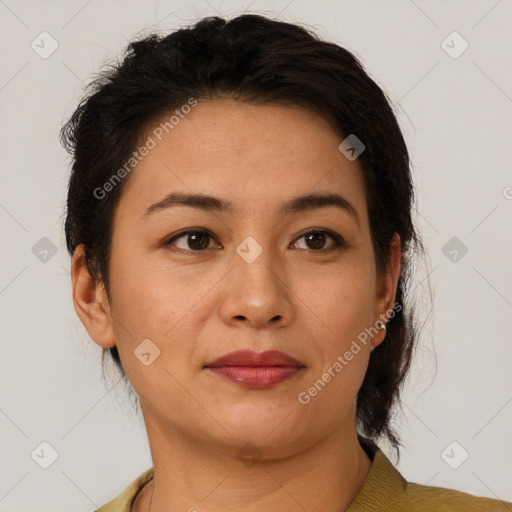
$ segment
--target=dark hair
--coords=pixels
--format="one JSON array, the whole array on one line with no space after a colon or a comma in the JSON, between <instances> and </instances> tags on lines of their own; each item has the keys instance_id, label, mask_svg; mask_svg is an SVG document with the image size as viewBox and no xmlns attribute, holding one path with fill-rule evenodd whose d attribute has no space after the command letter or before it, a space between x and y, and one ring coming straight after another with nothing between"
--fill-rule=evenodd
<instances>
[{"instance_id":1,"label":"dark hair","mask_svg":"<svg viewBox=\"0 0 512 512\"><path fill-rule=\"evenodd\" d=\"M400 391L411 364L413 349L417 340L416 313L406 292L411 274L411 254L413 249L425 253L411 217L414 196L408 151L391 105L382 89L370 78L354 55L336 44L320 40L314 33L300 26L255 15L245 14L228 21L219 17L204 18L191 27L180 29L166 36L154 34L128 44L122 63L108 65L88 87L87 93L61 132L61 142L73 157L69 186L65 232L68 251L72 255L79 244L84 244L86 264L92 276L103 282L109 296L109 260L113 213L129 176L125 177L101 200L95 199L95 193L130 157L150 123L195 98L199 100L229 98L254 104L280 104L310 109L325 119L342 138L354 133L366 146L358 158L363 170L371 234L377 269L380 274L388 268L390 243L395 232L401 237L402 267L397 289L395 315L388 323L385 341L372 352L365 377L357 396L357 431L375 441L384 435L399 455L400 441L392 425L393 406L400 404ZM116 346L108 350L122 377L127 381Z\"/></svg>"}]
</instances>

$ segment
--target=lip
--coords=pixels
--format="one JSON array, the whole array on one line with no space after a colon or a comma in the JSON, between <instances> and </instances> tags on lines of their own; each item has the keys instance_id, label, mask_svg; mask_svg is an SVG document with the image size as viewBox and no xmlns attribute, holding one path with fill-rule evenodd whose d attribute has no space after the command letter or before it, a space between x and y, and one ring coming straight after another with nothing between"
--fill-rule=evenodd
<instances>
[{"instance_id":1,"label":"lip","mask_svg":"<svg viewBox=\"0 0 512 512\"><path fill-rule=\"evenodd\" d=\"M225 378L243 387L253 389L266 389L293 377L302 371L306 366L296 359L284 353L277 351L269 351L258 353L252 351L244 350L230 353L210 363L204 367L220 377Z\"/></svg>"},{"instance_id":2,"label":"lip","mask_svg":"<svg viewBox=\"0 0 512 512\"><path fill-rule=\"evenodd\" d=\"M225 355L206 365L206 367L211 368L226 366L240 366L263 367L275 366L290 367L301 367L305 366L303 363L285 353L278 351L267 351L259 353L248 350L239 350L241 351L232 352Z\"/></svg>"}]
</instances>

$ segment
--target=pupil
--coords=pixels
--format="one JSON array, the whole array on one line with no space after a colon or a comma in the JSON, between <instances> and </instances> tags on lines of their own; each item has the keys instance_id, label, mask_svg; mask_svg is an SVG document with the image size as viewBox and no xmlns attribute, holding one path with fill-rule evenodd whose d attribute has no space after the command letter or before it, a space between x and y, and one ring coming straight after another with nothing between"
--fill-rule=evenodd
<instances>
[{"instance_id":1,"label":"pupil","mask_svg":"<svg viewBox=\"0 0 512 512\"><path fill-rule=\"evenodd\" d=\"M324 234L322 233L316 233L314 234L310 234L308 238L308 242L313 241L314 248L319 249L323 248L324 243ZM320 244L319 241L319 236L320 238Z\"/></svg>"},{"instance_id":2,"label":"pupil","mask_svg":"<svg viewBox=\"0 0 512 512\"><path fill-rule=\"evenodd\" d=\"M199 234L193 234L189 235L192 240L192 245L189 241L189 246L191 245L191 248L202 249L207 248L208 244L207 237L203 234L197 233ZM198 239L203 241L203 243L196 243Z\"/></svg>"}]
</instances>

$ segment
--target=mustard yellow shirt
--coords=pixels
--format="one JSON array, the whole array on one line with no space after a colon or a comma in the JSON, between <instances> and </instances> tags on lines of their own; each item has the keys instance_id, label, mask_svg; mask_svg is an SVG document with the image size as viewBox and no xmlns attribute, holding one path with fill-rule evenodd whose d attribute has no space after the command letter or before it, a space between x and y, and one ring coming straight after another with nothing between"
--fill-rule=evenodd
<instances>
[{"instance_id":1,"label":"mustard yellow shirt","mask_svg":"<svg viewBox=\"0 0 512 512\"><path fill-rule=\"evenodd\" d=\"M371 511L386 512L482 512L487 511L494 512L512 511L512 503L489 498L479 497L456 490L423 485L407 482L380 449L376 446L372 460L372 466L362 487L346 512L367 512ZM147 470L130 484L122 493L95 512L131 512L131 506L142 487L154 477L154 467Z\"/></svg>"}]
</instances>

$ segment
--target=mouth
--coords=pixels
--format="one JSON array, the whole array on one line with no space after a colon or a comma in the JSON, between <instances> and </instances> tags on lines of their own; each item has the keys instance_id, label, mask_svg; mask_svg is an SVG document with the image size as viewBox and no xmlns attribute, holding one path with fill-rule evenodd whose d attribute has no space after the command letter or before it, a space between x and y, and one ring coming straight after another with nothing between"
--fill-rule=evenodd
<instances>
[{"instance_id":1,"label":"mouth","mask_svg":"<svg viewBox=\"0 0 512 512\"><path fill-rule=\"evenodd\" d=\"M204 366L205 369L222 378L227 379L243 387L251 389L265 389L270 388L279 383L289 379L301 373L306 367L303 363L285 353L274 351L268 351L260 353L245 350L231 353L224 356Z\"/></svg>"}]
</instances>

